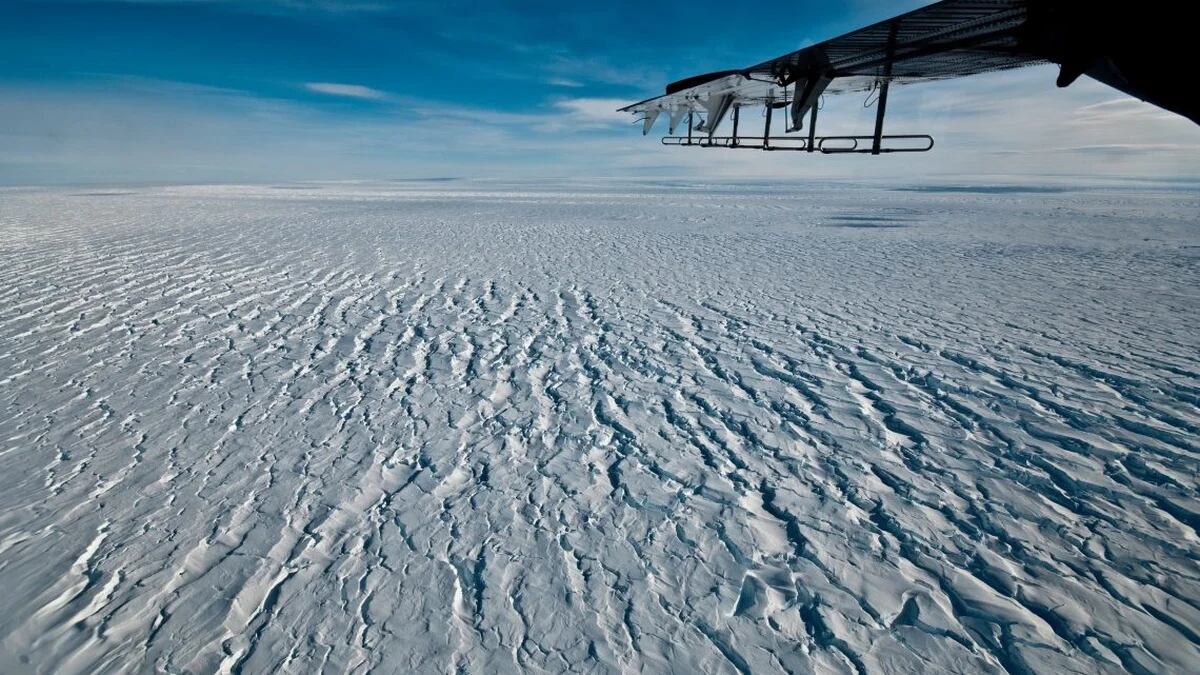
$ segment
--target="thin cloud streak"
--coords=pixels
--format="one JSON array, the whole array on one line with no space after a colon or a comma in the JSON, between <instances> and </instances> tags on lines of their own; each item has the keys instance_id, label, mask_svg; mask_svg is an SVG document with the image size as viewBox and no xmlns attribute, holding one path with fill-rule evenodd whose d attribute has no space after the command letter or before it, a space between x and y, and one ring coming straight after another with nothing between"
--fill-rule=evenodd
<instances>
[{"instance_id":1,"label":"thin cloud streak","mask_svg":"<svg viewBox=\"0 0 1200 675\"><path fill-rule=\"evenodd\" d=\"M309 82L304 85L307 90L321 94L366 100L382 100L388 97L385 92L362 85L340 83L318 82Z\"/></svg>"},{"instance_id":2,"label":"thin cloud streak","mask_svg":"<svg viewBox=\"0 0 1200 675\"><path fill-rule=\"evenodd\" d=\"M628 114L617 112L618 108L629 105L624 99L606 98L576 98L559 101L556 105L558 109L565 112L569 121L584 126L598 126L603 127L626 126L632 121Z\"/></svg>"}]
</instances>

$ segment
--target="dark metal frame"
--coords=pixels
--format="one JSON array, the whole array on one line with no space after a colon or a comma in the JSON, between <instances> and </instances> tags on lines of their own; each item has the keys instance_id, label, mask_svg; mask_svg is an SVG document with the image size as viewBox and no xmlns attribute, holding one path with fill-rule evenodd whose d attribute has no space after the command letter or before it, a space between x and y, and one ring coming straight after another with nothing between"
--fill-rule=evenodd
<instances>
[{"instance_id":1,"label":"dark metal frame","mask_svg":"<svg viewBox=\"0 0 1200 675\"><path fill-rule=\"evenodd\" d=\"M796 136L770 136L774 107L787 107L788 101L777 102L770 100L765 101L765 122L762 136L739 136L741 102L734 102L732 109L732 134L727 136L710 135L693 137L694 113L688 112L688 136L664 136L661 140L662 145L771 151L819 152L823 154L879 154L929 152L934 146L935 142L932 136L925 134L884 134L883 129L888 100L889 85L893 75L893 65L900 22L896 20L890 24L881 72L877 73L878 98L873 135L816 136L816 125L819 106L815 100L810 107L807 138ZM814 78L804 87L806 97L815 85ZM886 141L900 141L900 147L885 147ZM921 141L905 147L904 141ZM859 147L868 142L870 147Z\"/></svg>"},{"instance_id":2,"label":"dark metal frame","mask_svg":"<svg viewBox=\"0 0 1200 675\"><path fill-rule=\"evenodd\" d=\"M819 152L823 154L881 154L927 152L933 149L935 142L932 136L925 134L883 134L883 125L887 106L889 82L892 72L890 60L884 64L880 78L874 132L870 135L816 136L816 125L819 106L815 101L810 110L807 138L796 136L770 136L775 101L765 101L765 122L762 136L739 136L741 103L735 103L732 112L732 134L728 136L693 136L694 113L688 112L688 136L664 136L661 140L662 145L734 149L755 149L763 151L778 151ZM922 143L908 147L885 147L885 141L920 141ZM889 53L894 50L898 26L893 22L887 43ZM869 142L869 147L860 147L860 143ZM779 105L788 105L786 100Z\"/></svg>"}]
</instances>

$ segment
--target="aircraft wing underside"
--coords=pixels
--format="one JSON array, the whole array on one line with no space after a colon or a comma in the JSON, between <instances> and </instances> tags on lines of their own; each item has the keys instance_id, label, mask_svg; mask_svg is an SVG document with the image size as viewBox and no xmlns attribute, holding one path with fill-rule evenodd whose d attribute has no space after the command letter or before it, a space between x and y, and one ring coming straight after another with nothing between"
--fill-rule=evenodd
<instances>
[{"instance_id":1,"label":"aircraft wing underside","mask_svg":"<svg viewBox=\"0 0 1200 675\"><path fill-rule=\"evenodd\" d=\"M749 67L695 76L667 85L665 94L620 109L638 116L644 134L648 134L659 119L666 119L670 135L662 140L664 144L709 147L758 147L762 149L869 153L925 151L933 147L932 138L924 135L884 136L882 130L889 86L953 78L1054 62L1062 67L1058 85L1065 86L1083 73L1197 121L1195 106L1160 81L1158 70L1138 77L1145 62L1154 58L1153 38L1164 31L1161 7L1119 12L1077 0L943 0L937 3ZM814 133L817 103L821 95L878 90L876 126L873 135L817 138ZM761 136L738 137L738 111L745 105L765 106L767 122ZM787 132L801 131L808 121L808 138L770 136L772 110L787 109ZM728 118L733 119L733 136L714 136L716 129ZM685 122L686 137L674 135ZM900 140L900 146L889 146L887 140Z\"/></svg>"}]
</instances>

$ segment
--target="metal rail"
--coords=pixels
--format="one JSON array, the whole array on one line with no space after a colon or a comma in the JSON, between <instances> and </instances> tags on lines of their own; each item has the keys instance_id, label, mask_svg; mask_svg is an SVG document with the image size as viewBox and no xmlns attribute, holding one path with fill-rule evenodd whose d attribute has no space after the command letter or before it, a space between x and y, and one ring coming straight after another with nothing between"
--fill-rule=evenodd
<instances>
[{"instance_id":1,"label":"metal rail","mask_svg":"<svg viewBox=\"0 0 1200 675\"><path fill-rule=\"evenodd\" d=\"M660 143L667 146L685 146L710 148L743 149L766 151L793 151L820 152L824 154L881 154L931 151L935 143L932 136L923 134L900 134L902 135L810 136L811 140L796 136L663 136ZM898 147L888 147L883 144L889 141L902 142ZM904 141L920 141L919 144L905 145ZM863 143L868 147L859 147Z\"/></svg>"},{"instance_id":2,"label":"metal rail","mask_svg":"<svg viewBox=\"0 0 1200 675\"><path fill-rule=\"evenodd\" d=\"M933 136L922 134L897 135L829 136L820 138L817 145L817 150L825 154L877 154L911 152L929 152L934 146ZM887 141L924 141L921 145L894 147L886 147L882 144ZM861 140L869 143L870 147L862 148L858 147ZM838 147L843 143L849 143L849 145ZM832 146L825 146L830 142Z\"/></svg>"},{"instance_id":3,"label":"metal rail","mask_svg":"<svg viewBox=\"0 0 1200 675\"><path fill-rule=\"evenodd\" d=\"M758 150L763 151L788 150L802 151L807 149L806 141L803 137L780 136L711 136L696 136L692 137L682 136L665 136L661 139L662 145L673 146L685 146Z\"/></svg>"}]
</instances>

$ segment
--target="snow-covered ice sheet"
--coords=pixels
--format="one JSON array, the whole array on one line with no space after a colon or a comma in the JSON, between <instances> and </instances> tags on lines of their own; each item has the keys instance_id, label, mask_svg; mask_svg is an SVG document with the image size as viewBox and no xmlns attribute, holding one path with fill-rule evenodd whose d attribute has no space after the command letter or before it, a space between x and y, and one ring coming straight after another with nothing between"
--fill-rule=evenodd
<instances>
[{"instance_id":1,"label":"snow-covered ice sheet","mask_svg":"<svg viewBox=\"0 0 1200 675\"><path fill-rule=\"evenodd\" d=\"M838 672L1183 673L1200 668L1200 324L1200 196L1194 188L877 187L842 185L514 185L418 184L384 185L0 190L0 672Z\"/></svg>"}]
</instances>

